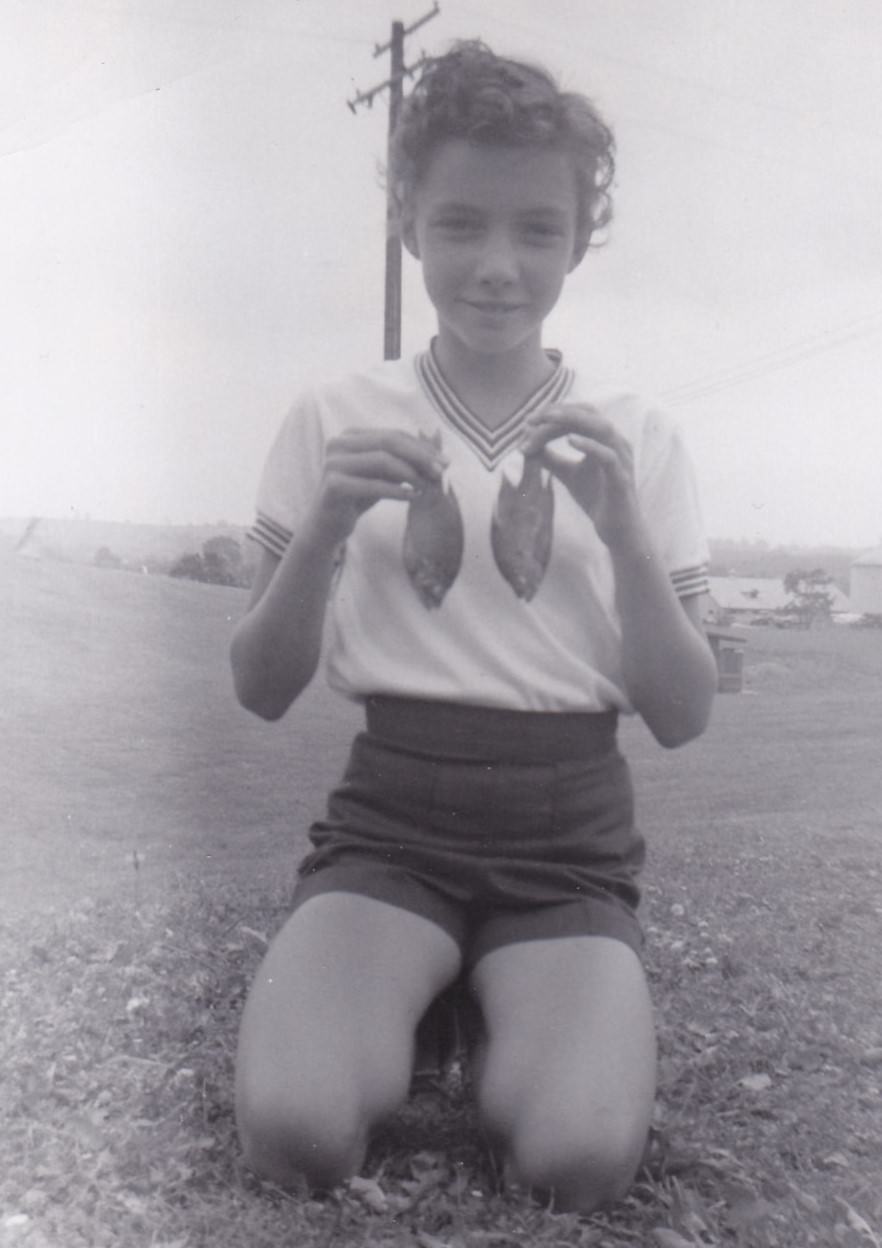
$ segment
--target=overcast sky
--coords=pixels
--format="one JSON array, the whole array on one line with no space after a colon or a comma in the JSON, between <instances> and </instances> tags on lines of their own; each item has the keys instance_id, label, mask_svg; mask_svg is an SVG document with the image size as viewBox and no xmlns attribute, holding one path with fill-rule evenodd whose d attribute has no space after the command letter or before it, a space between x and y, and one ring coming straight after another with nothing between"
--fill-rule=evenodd
<instances>
[{"instance_id":1,"label":"overcast sky","mask_svg":"<svg viewBox=\"0 0 882 1248\"><path fill-rule=\"evenodd\" d=\"M155 522L250 521L259 468L284 410L302 383L374 361L382 355L384 199L376 171L386 145L386 100L352 115L345 100L385 78L389 59L372 55L395 16L411 24L432 7L429 0L6 0L0 54L0 389L0 515L76 515ZM697 466L710 535L867 547L882 542L882 6L871 0L441 0L441 14L408 38L408 58L442 50L457 36L481 36L499 50L538 59L596 100L616 130L619 153L615 219L608 243L575 272L549 325L546 342L577 355L599 374L660 398L683 427ZM434 325L414 264L405 268L405 352L423 346Z\"/></svg>"}]
</instances>

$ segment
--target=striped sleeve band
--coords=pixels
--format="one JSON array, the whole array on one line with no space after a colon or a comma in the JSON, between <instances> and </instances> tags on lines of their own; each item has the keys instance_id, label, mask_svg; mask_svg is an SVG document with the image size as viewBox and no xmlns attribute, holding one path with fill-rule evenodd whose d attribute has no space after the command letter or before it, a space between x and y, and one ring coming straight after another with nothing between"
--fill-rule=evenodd
<instances>
[{"instance_id":1,"label":"striped sleeve band","mask_svg":"<svg viewBox=\"0 0 882 1248\"><path fill-rule=\"evenodd\" d=\"M699 564L691 567L680 569L671 573L671 580L676 593L679 598L686 598L709 593L708 569L706 564Z\"/></svg>"},{"instance_id":2,"label":"striped sleeve band","mask_svg":"<svg viewBox=\"0 0 882 1248\"><path fill-rule=\"evenodd\" d=\"M293 536L292 532L272 519L263 512L258 511L254 525L248 530L248 536L278 558L283 556Z\"/></svg>"}]
</instances>

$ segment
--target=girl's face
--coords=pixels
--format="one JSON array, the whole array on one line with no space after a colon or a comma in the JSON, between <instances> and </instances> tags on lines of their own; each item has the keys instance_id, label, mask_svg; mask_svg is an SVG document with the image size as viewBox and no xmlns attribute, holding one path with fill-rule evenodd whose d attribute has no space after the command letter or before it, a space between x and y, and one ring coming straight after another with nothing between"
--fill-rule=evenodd
<instances>
[{"instance_id":1,"label":"girl's face","mask_svg":"<svg viewBox=\"0 0 882 1248\"><path fill-rule=\"evenodd\" d=\"M438 147L414 196L412 219L404 240L421 262L425 287L438 315L441 342L485 355L540 348L542 323L556 303L565 278L583 256L586 243L577 237L578 203L575 176L569 159L564 152L528 147L484 146L453 138Z\"/></svg>"}]
</instances>

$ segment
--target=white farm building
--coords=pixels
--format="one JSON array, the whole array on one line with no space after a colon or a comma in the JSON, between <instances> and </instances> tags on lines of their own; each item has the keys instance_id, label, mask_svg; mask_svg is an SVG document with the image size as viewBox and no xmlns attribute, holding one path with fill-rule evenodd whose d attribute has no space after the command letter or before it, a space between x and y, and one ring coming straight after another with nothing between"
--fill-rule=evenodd
<instances>
[{"instance_id":1,"label":"white farm building","mask_svg":"<svg viewBox=\"0 0 882 1248\"><path fill-rule=\"evenodd\" d=\"M882 546L860 556L850 567L850 598L853 611L869 615L882 615Z\"/></svg>"},{"instance_id":2,"label":"white farm building","mask_svg":"<svg viewBox=\"0 0 882 1248\"><path fill-rule=\"evenodd\" d=\"M749 623L793 611L793 595L785 589L783 578L764 578L733 576L718 577L709 577L711 609L715 618L727 618L733 623ZM831 611L834 616L858 610L836 585L832 584L824 587L831 597Z\"/></svg>"}]
</instances>

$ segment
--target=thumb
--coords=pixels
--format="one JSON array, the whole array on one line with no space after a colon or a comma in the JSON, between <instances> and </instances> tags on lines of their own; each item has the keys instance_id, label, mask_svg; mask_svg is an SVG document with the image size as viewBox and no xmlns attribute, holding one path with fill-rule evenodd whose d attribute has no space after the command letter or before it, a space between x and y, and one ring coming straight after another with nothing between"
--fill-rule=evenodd
<instances>
[{"instance_id":1,"label":"thumb","mask_svg":"<svg viewBox=\"0 0 882 1248\"><path fill-rule=\"evenodd\" d=\"M568 488L572 488L583 468L584 461L575 461L570 457L546 446L540 454L540 460L544 467L562 482Z\"/></svg>"}]
</instances>

